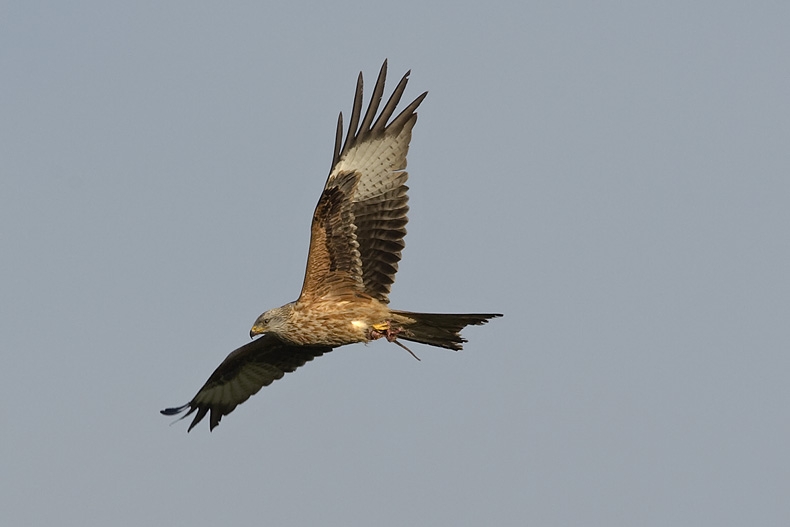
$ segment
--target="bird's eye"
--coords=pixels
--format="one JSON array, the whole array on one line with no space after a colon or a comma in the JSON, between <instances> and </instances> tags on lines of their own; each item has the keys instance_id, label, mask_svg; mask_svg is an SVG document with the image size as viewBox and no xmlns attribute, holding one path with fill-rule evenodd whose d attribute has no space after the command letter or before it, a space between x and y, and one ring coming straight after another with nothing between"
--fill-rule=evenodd
<instances>
[{"instance_id":1,"label":"bird's eye","mask_svg":"<svg viewBox=\"0 0 790 527\"><path fill-rule=\"evenodd\" d=\"M264 318L263 321L264 324L268 324L270 321L270 319L268 318Z\"/></svg>"}]
</instances>

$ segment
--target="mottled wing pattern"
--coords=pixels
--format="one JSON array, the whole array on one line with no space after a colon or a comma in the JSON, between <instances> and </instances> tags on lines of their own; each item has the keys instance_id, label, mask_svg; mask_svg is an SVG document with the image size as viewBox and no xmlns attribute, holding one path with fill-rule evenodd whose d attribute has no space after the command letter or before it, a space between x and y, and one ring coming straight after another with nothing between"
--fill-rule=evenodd
<instances>
[{"instance_id":1,"label":"mottled wing pattern","mask_svg":"<svg viewBox=\"0 0 790 527\"><path fill-rule=\"evenodd\" d=\"M311 239L306 272L300 300L305 301L364 289L361 258L357 239L351 198L359 179L358 174L346 173L335 179L334 185L324 190L314 212L311 230Z\"/></svg>"},{"instance_id":2,"label":"mottled wing pattern","mask_svg":"<svg viewBox=\"0 0 790 527\"><path fill-rule=\"evenodd\" d=\"M161 412L166 415L175 415L188 410L182 419L197 411L188 429L190 432L210 411L210 429L213 430L219 423L222 417L230 413L240 404L256 393L262 388L283 377L285 373L292 372L307 362L332 350L330 346L296 346L284 343L272 334L265 334L259 338L231 352L213 373L192 400L184 406L166 409Z\"/></svg>"},{"instance_id":3,"label":"mottled wing pattern","mask_svg":"<svg viewBox=\"0 0 790 527\"><path fill-rule=\"evenodd\" d=\"M427 94L423 93L392 120L394 112L405 90L409 74L404 75L380 114L376 116L382 99L387 69L385 60L363 119L362 114L363 80L360 72L348 131L344 143L342 112L338 121L332 168L313 218L308 264L300 300L359 292L364 292L386 304L404 246L408 208L406 160L412 130L417 118L415 111Z\"/></svg>"}]
</instances>

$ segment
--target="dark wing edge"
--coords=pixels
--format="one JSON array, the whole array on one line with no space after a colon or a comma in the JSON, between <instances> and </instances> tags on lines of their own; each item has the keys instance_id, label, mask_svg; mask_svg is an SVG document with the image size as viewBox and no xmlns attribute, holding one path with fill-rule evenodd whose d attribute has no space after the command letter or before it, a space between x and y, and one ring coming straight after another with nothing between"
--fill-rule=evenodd
<instances>
[{"instance_id":1,"label":"dark wing edge","mask_svg":"<svg viewBox=\"0 0 790 527\"><path fill-rule=\"evenodd\" d=\"M356 145L364 141L374 134L392 133L396 135L410 120L416 120L416 110L427 95L427 91L422 93L388 124L406 88L411 71L406 72L393 92L375 123L373 121L383 96L388 64L386 58L382 64L362 125L356 128L360 121L363 98L363 76L361 71L358 76L351 118L347 132L345 141L343 141L343 116L341 111L338 118L330 177L341 157Z\"/></svg>"},{"instance_id":2,"label":"dark wing edge","mask_svg":"<svg viewBox=\"0 0 790 527\"><path fill-rule=\"evenodd\" d=\"M197 412L187 431L191 431L206 415L210 415L209 424L211 431L218 425L223 416L227 415L261 389L314 359L332 350L330 346L296 346L283 342L273 334L265 334L259 338L231 352L217 368L190 402L182 406L161 410L162 415L171 416L187 411L179 420Z\"/></svg>"}]
</instances>

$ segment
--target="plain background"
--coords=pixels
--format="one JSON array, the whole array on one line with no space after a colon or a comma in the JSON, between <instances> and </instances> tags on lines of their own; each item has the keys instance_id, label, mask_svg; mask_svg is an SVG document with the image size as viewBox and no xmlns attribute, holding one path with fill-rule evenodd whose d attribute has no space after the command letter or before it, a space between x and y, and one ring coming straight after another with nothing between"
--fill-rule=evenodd
<instances>
[{"instance_id":1,"label":"plain background","mask_svg":"<svg viewBox=\"0 0 790 527\"><path fill-rule=\"evenodd\" d=\"M790 9L786 2L454 2L211 3L171 2L3 2L0 7L0 342L3 363L0 372L0 522L4 525L607 525L787 525L790 520L790 356L788 352L790 179ZM407 69L413 69L406 99L430 91L418 114L409 160L412 211L403 262L391 296L393 307L412 310L504 312L506 317L464 332L470 342L460 354L414 345L422 363L385 342L341 348L261 391L209 433L206 421L190 433L158 411L188 401L229 351L248 341L248 329L261 311L295 299L301 286L312 211L330 166L337 112L350 112L356 75L363 69L369 91L384 57L390 60L390 89Z\"/></svg>"}]
</instances>

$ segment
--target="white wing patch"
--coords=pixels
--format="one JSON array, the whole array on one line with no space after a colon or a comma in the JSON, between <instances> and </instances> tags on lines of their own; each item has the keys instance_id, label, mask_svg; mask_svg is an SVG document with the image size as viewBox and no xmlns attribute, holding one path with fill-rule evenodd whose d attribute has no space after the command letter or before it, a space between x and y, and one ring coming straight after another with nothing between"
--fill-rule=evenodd
<instances>
[{"instance_id":1,"label":"white wing patch","mask_svg":"<svg viewBox=\"0 0 790 527\"><path fill-rule=\"evenodd\" d=\"M356 187L353 202L360 202L385 193L404 184L408 176L404 171L406 167L406 154L410 140L411 132L411 127L405 127L398 136L389 135L368 141L350 148L335 166L329 179L330 183L339 174L350 172L362 174Z\"/></svg>"}]
</instances>

